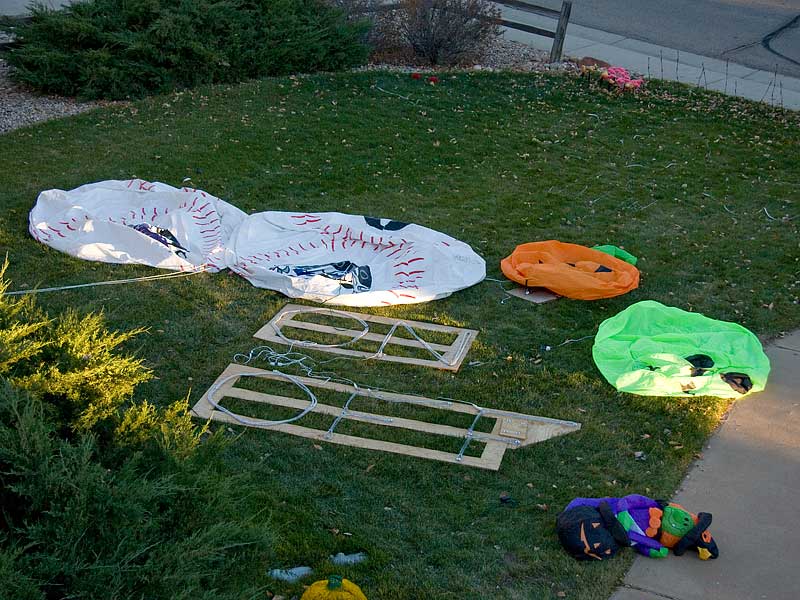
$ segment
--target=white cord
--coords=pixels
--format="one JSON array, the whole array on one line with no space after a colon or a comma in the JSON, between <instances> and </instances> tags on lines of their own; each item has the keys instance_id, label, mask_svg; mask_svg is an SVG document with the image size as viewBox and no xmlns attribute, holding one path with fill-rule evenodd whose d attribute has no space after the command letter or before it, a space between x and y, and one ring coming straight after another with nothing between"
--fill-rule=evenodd
<instances>
[{"instance_id":1,"label":"white cord","mask_svg":"<svg viewBox=\"0 0 800 600\"><path fill-rule=\"evenodd\" d=\"M2 293L9 296L34 294L75 289L90 287L110 285L115 285L147 281L176 278L203 273L206 269L206 265L201 265L194 270L177 272L134 278L89 283L37 289L12 291Z\"/></svg>"},{"instance_id":2,"label":"white cord","mask_svg":"<svg viewBox=\"0 0 800 600\"><path fill-rule=\"evenodd\" d=\"M295 377L275 370L270 373L238 373L224 378L215 383L208 391L206 395L207 400L213 409L228 415L236 421L244 425L257 428L267 428L283 424L287 424L298 420L310 413L317 406L318 402L316 397L310 389ZM232 379L244 377L265 377L271 374L277 375L288 380L296 385L307 394L310 400L309 404L305 409L295 416L287 419L274 421L269 421L261 419L252 419L245 417L233 412L217 403L213 397L220 387L228 381Z\"/></svg>"},{"instance_id":3,"label":"white cord","mask_svg":"<svg viewBox=\"0 0 800 600\"><path fill-rule=\"evenodd\" d=\"M282 339L291 346L298 345L307 347L328 348L335 348L353 344L369 333L369 326L366 321L354 315L341 311L333 309L301 309L286 312L281 316L281 320L299 313L312 313L325 312L329 314L351 319L359 322L363 326L363 331L359 332L351 339L345 342L333 344L323 344L311 341L298 340L286 337L276 323L272 325L276 335Z\"/></svg>"},{"instance_id":4,"label":"white cord","mask_svg":"<svg viewBox=\"0 0 800 600\"><path fill-rule=\"evenodd\" d=\"M284 313L281 319L300 313L315 313L324 312L328 314L356 320L364 328L350 340L334 344L323 344L311 341L301 340L287 337L278 326L280 320L272 325L275 334L290 346L290 352L286 354L291 354L291 348L295 345L312 348L340 348L353 344L363 338L370 331L368 322L350 313L333 309L300 309ZM446 365L452 366L453 362L448 362L444 359L444 355L439 353L431 347L429 343L419 336L413 327L402 321L395 322L382 341L378 349L374 354L362 359L367 360L383 356L385 348L398 328L402 327L426 349L435 358Z\"/></svg>"}]
</instances>

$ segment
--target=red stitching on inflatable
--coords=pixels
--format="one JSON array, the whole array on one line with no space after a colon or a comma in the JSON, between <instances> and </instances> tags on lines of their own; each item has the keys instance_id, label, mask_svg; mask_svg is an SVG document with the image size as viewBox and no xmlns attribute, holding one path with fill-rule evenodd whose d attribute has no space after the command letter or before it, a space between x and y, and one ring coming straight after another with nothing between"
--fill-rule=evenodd
<instances>
[{"instance_id":1,"label":"red stitching on inflatable","mask_svg":"<svg viewBox=\"0 0 800 600\"><path fill-rule=\"evenodd\" d=\"M214 232L220 229L220 227L219 225L213 228L204 230L200 230L200 233L205 233Z\"/></svg>"},{"instance_id":2,"label":"red stitching on inflatable","mask_svg":"<svg viewBox=\"0 0 800 600\"><path fill-rule=\"evenodd\" d=\"M135 180L131 179L133 180L129 180L128 183L127 187L130 188L134 182Z\"/></svg>"},{"instance_id":3,"label":"red stitching on inflatable","mask_svg":"<svg viewBox=\"0 0 800 600\"><path fill-rule=\"evenodd\" d=\"M77 231L77 228L72 227L70 224L66 223L65 224L67 228L68 229L72 231Z\"/></svg>"},{"instance_id":4,"label":"red stitching on inflatable","mask_svg":"<svg viewBox=\"0 0 800 600\"><path fill-rule=\"evenodd\" d=\"M409 259L408 261L396 263L393 267L405 266L409 266L410 263L417 262L415 261L425 260L424 257L415 257L417 258Z\"/></svg>"},{"instance_id":5,"label":"red stitching on inflatable","mask_svg":"<svg viewBox=\"0 0 800 600\"><path fill-rule=\"evenodd\" d=\"M48 226L48 228L56 233L62 238L67 237L61 233L60 230Z\"/></svg>"},{"instance_id":6,"label":"red stitching on inflatable","mask_svg":"<svg viewBox=\"0 0 800 600\"><path fill-rule=\"evenodd\" d=\"M198 212L206 208L212 202L207 202L207 203L193 211L194 212Z\"/></svg>"}]
</instances>

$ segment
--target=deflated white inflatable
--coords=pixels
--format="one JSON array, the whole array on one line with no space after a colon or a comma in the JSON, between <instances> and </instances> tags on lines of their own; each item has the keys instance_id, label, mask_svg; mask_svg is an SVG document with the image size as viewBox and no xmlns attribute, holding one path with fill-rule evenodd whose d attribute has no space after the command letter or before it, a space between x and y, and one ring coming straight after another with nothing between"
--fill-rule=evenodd
<instances>
[{"instance_id":1,"label":"deflated white inflatable","mask_svg":"<svg viewBox=\"0 0 800 600\"><path fill-rule=\"evenodd\" d=\"M83 259L110 263L141 264L172 270L191 270L204 265L207 271L215 272L224 268L224 248L233 231L247 216L243 211L203 191L188 188L178 189L166 184L135 179L127 181L107 181L85 185L70 191L48 190L40 194L29 218L29 231L35 239L58 250Z\"/></svg>"},{"instance_id":2,"label":"deflated white inflatable","mask_svg":"<svg viewBox=\"0 0 800 600\"><path fill-rule=\"evenodd\" d=\"M445 297L456 291L478 283L485 277L485 262L468 245L442 233L418 225L333 212L313 214L269 211L248 216L230 239L225 262L234 271L249 280L255 286L279 291L290 297L347 306L371 306L423 302Z\"/></svg>"}]
</instances>

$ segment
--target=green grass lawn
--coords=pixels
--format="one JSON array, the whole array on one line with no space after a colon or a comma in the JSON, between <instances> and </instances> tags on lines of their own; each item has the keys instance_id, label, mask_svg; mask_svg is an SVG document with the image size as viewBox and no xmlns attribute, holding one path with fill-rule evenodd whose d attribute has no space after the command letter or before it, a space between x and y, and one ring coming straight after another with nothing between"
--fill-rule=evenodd
<instances>
[{"instance_id":1,"label":"green grass lawn","mask_svg":"<svg viewBox=\"0 0 800 600\"><path fill-rule=\"evenodd\" d=\"M639 493L668 498L729 404L714 398L647 398L616 393L593 366L590 340L559 346L563 341L593 334L601 321L638 300L650 299L740 323L765 338L800 325L800 140L798 115L675 85L656 84L642 96L607 96L577 77L503 74L447 74L437 87L385 72L274 79L232 87L205 88L102 110L0 136L0 251L9 253L11 288L62 285L154 274L153 269L84 262L45 248L27 235L27 215L41 189L74 187L92 181L138 177L179 185L185 179L249 212L266 210L339 211L416 222L464 240L486 259L489 277L500 278L499 261L521 242L554 239L588 245L613 242L640 257L641 286L625 296L591 303L564 299L538 306L505 296L497 282L485 282L440 301L368 312L479 329L478 339L459 373L378 362L337 361L324 367L362 384L581 422L580 432L507 453L499 473L314 442L281 434L240 428L225 452L224 467L246 494L260 489L278 539L270 554L250 556L246 579L229 582L257 598L300 595L303 585L269 581L268 568L312 565L320 578L336 571L359 583L370 600L470 598L600 598L610 594L628 566L633 552L600 564L577 564L561 550L554 533L555 514L573 497ZM258 344L251 336L288 300L226 272L167 281L44 294L37 300L51 315L73 306L82 311L104 310L113 329L149 328L129 348L145 359L158 378L138 388L137 395L162 405L189 394L192 405L234 357ZM370 560L356 567L332 567L327 556L340 552L366 551ZM500 505L502 491L520 502L514 509ZM689 508L714 513L714 505Z\"/></svg>"}]
</instances>

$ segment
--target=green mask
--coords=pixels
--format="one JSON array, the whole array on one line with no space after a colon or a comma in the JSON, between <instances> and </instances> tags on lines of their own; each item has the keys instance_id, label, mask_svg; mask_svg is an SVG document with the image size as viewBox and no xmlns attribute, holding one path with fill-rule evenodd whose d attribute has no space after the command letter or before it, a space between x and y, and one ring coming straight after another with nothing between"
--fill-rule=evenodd
<instances>
[{"instance_id":1,"label":"green mask","mask_svg":"<svg viewBox=\"0 0 800 600\"><path fill-rule=\"evenodd\" d=\"M676 506L669 505L664 508L661 525L662 530L680 539L693 528L695 524L693 519L690 513Z\"/></svg>"}]
</instances>

